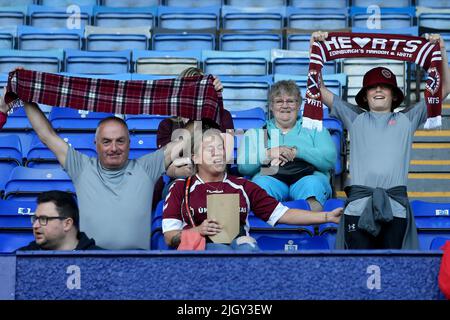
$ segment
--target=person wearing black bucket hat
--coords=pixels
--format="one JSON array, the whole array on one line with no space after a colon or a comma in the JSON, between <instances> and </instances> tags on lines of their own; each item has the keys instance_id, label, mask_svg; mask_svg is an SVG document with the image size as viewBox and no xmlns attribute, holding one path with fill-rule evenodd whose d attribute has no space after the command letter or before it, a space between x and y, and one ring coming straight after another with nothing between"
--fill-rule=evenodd
<instances>
[{"instance_id":1,"label":"person wearing black bucket hat","mask_svg":"<svg viewBox=\"0 0 450 320\"><path fill-rule=\"evenodd\" d=\"M399 89L395 74L386 67L377 67L367 71L364 76L362 86L355 98L357 105L350 104L329 91L323 83L320 89L323 103L331 109L330 116L341 120L350 137L350 180L345 190L348 197L343 218L339 224L336 240L336 249L418 249L417 231L407 195L408 172L412 142L415 131L427 120L427 110L425 102L421 101L400 111L396 112L404 100L404 93ZM442 74L438 75L442 85L442 100L450 93L450 73L445 44L438 34L424 36L432 43L440 43L442 62ZM310 45L315 41L324 41L328 36L327 32L313 32Z\"/></svg>"}]
</instances>

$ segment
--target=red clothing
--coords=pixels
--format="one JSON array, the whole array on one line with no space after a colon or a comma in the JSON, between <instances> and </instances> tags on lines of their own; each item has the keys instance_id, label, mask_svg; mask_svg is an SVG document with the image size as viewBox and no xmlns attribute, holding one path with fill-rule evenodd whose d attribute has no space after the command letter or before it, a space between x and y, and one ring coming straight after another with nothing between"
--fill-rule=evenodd
<instances>
[{"instance_id":1,"label":"red clothing","mask_svg":"<svg viewBox=\"0 0 450 320\"><path fill-rule=\"evenodd\" d=\"M3 127L6 122L7 116L5 113L1 112L0 113L0 130Z\"/></svg>"},{"instance_id":2,"label":"red clothing","mask_svg":"<svg viewBox=\"0 0 450 320\"><path fill-rule=\"evenodd\" d=\"M267 194L266 191L254 183L244 178L226 175L221 182L204 183L197 175L191 179L190 195L189 199L191 211L193 211L193 216L194 222L198 227L207 217L207 195L220 193L229 194L239 194L240 198L240 225L246 227L246 231L248 232L247 216L250 211L268 223L274 225L278 219L289 209ZM190 224L184 222L188 220L184 204L185 184L185 179L179 179L171 186L163 208L163 232L175 230L180 230L186 227L189 228Z\"/></svg>"}]
</instances>

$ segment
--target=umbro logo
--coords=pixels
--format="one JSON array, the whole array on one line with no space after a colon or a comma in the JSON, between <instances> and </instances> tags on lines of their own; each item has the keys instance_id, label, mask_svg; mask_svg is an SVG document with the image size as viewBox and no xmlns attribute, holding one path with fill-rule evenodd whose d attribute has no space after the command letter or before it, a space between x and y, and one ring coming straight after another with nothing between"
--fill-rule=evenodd
<instances>
[{"instance_id":1,"label":"umbro logo","mask_svg":"<svg viewBox=\"0 0 450 320\"><path fill-rule=\"evenodd\" d=\"M348 224L348 232L352 232L356 231L356 224Z\"/></svg>"}]
</instances>

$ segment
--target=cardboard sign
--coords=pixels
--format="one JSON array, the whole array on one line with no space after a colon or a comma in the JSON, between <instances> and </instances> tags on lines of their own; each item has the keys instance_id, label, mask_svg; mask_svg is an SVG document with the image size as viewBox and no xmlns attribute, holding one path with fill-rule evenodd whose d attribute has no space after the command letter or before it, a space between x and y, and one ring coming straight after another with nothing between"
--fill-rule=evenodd
<instances>
[{"instance_id":1,"label":"cardboard sign","mask_svg":"<svg viewBox=\"0 0 450 320\"><path fill-rule=\"evenodd\" d=\"M239 194L211 194L207 196L207 215L208 219L215 219L223 228L219 234L208 237L215 243L221 243L230 244L234 238L238 235L240 223L239 220Z\"/></svg>"}]
</instances>

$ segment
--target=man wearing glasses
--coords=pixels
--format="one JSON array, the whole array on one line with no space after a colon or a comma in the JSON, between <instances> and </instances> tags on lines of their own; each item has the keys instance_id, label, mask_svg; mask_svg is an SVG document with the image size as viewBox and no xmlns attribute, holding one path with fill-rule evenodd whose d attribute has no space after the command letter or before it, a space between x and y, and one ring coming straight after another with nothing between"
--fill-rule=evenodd
<instances>
[{"instance_id":1,"label":"man wearing glasses","mask_svg":"<svg viewBox=\"0 0 450 320\"><path fill-rule=\"evenodd\" d=\"M79 231L79 212L77 204L72 195L68 193L60 191L48 191L40 194L37 199L37 205L35 215L31 216L31 220L35 239L27 246L17 249L21 251L36 250L62 250L66 251L81 250L98 250L103 249L95 245L95 240L88 238L86 234Z\"/></svg>"}]
</instances>

